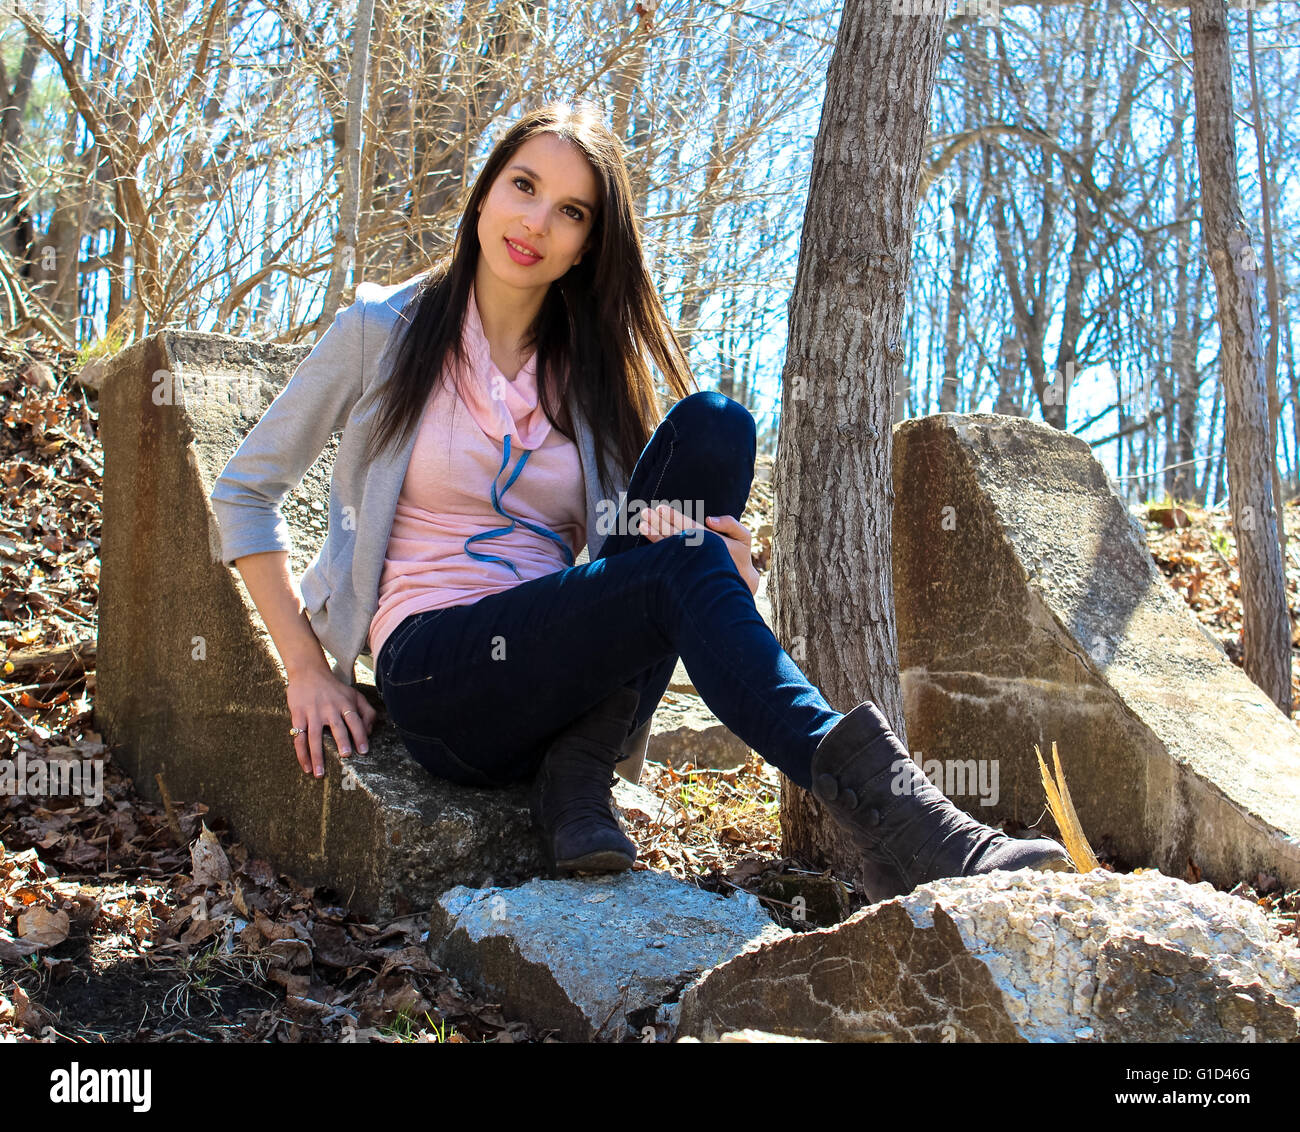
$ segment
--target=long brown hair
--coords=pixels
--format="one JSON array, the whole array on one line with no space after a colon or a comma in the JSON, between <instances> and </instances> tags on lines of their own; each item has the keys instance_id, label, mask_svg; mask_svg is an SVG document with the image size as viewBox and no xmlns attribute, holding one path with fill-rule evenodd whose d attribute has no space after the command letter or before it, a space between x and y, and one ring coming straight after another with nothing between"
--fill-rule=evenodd
<instances>
[{"instance_id":1,"label":"long brown hair","mask_svg":"<svg viewBox=\"0 0 1300 1132\"><path fill-rule=\"evenodd\" d=\"M607 455L611 453L628 476L662 416L647 355L655 361L676 401L696 390L696 382L647 269L623 147L590 102L552 102L526 113L497 143L474 183L460 219L452 249L426 274L402 313L407 332L395 331L388 348L396 348L391 376L382 387L380 406L365 452L371 460L398 435L404 442L421 418L426 402L450 354L462 364L461 329L480 254L477 226L478 206L518 148L537 134L553 134L580 148L596 175L599 189L588 254L550 286L525 346L536 349L538 399L551 425L572 441L576 437L567 399L558 399L561 377L568 373L570 393L590 423L596 438L597 472L603 482L619 487L608 475ZM458 390L466 367L458 363L450 367Z\"/></svg>"}]
</instances>

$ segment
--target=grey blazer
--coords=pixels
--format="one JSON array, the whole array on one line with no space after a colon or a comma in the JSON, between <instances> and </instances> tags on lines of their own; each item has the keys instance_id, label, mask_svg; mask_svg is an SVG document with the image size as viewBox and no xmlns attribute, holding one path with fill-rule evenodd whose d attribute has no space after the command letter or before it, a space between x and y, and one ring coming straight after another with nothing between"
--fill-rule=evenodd
<instances>
[{"instance_id":1,"label":"grey blazer","mask_svg":"<svg viewBox=\"0 0 1300 1132\"><path fill-rule=\"evenodd\" d=\"M359 284L354 303L341 310L225 466L209 497L217 525L210 537L212 560L230 566L239 556L291 548L288 526L279 511L283 500L317 459L332 433L343 431L332 472L327 537L299 581L314 634L334 658L333 673L348 685L354 684L356 657L368 652L367 631L378 606L378 587L396 505L416 438L414 430L400 451L386 449L373 463L363 460L364 441L379 404L379 392L391 371L390 334L424 273L396 285ZM630 477L611 451L608 464L621 476L621 484L598 483L595 462L595 438L590 424L574 404L575 435L585 482L588 557L595 559L604 540L600 517L608 521ZM626 755L644 754L649 722L624 745Z\"/></svg>"}]
</instances>

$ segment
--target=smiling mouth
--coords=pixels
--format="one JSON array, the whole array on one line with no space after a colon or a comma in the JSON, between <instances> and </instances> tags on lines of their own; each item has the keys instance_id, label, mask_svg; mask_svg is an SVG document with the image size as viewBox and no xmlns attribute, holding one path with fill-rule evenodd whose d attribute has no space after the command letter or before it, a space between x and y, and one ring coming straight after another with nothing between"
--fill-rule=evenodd
<instances>
[{"instance_id":1,"label":"smiling mouth","mask_svg":"<svg viewBox=\"0 0 1300 1132\"><path fill-rule=\"evenodd\" d=\"M508 238L504 238L509 248L510 248L518 254L533 259L538 259L542 258L539 254L514 242Z\"/></svg>"}]
</instances>

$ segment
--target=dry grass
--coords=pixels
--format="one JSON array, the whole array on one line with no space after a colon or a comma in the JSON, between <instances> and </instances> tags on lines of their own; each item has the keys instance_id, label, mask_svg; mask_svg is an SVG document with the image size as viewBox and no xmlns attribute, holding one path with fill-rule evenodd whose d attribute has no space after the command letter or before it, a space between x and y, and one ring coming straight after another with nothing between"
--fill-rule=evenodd
<instances>
[{"instance_id":1,"label":"dry grass","mask_svg":"<svg viewBox=\"0 0 1300 1132\"><path fill-rule=\"evenodd\" d=\"M1083 831L1069 793L1055 742L1052 745L1055 779L1050 775L1039 748L1035 743L1035 753L1037 757L1048 806L1060 832L1067 851L1076 869L1080 872L1088 872L1101 867Z\"/></svg>"}]
</instances>

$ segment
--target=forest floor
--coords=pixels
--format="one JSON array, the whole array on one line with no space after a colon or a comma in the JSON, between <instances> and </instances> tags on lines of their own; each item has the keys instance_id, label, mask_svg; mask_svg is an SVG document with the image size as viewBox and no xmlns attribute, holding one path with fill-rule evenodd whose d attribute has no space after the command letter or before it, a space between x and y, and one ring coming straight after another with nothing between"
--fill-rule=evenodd
<instances>
[{"instance_id":1,"label":"forest floor","mask_svg":"<svg viewBox=\"0 0 1300 1132\"><path fill-rule=\"evenodd\" d=\"M503 1018L498 1005L477 999L431 962L425 947L427 911L379 923L366 922L338 904L338 894L300 886L231 840L225 823L200 803L177 798L171 809L140 799L93 726L95 681L93 658L98 597L102 455L94 400L74 380L76 357L27 352L0 338L0 628L6 660L0 673L0 760L96 758L104 764L103 797L96 806L74 797L0 793L0 1040L94 1043L118 1041L283 1042L342 1041L555 1041L555 1036ZM673 826L650 815L629 813L628 832L638 844L637 868L656 868L715 892L753 891L787 927L779 880L817 872L781 855L777 772L753 754L745 767L724 771L646 765L641 783L686 817ZM1157 566L1238 664L1242 623L1232 530L1227 515L1184 506L1151 508L1146 533ZM1242 878L1230 891L1261 906L1292 936L1300 922L1300 892L1283 892L1275 877ZM755 533L756 564L767 567L773 485L760 473L742 521ZM1286 577L1291 610L1300 604L1300 552L1292 542ZM1300 531L1300 498L1286 505L1287 530ZM1104 866L1121 871L1140 864L1102 856ZM1300 667L1293 662L1293 689L1300 704ZM1201 879L1190 861L1187 880Z\"/></svg>"}]
</instances>

